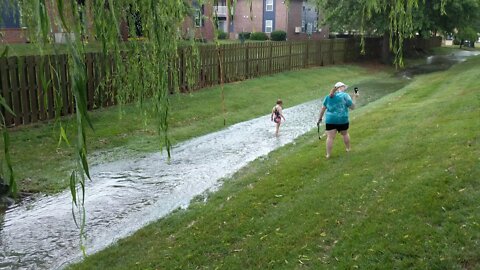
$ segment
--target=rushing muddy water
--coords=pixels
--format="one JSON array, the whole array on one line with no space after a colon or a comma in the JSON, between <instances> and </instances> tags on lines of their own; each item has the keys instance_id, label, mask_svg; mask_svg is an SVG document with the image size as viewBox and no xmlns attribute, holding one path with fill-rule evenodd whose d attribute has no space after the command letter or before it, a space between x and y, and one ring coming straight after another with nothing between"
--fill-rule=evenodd
<instances>
[{"instance_id":1,"label":"rushing muddy water","mask_svg":"<svg viewBox=\"0 0 480 270\"><path fill-rule=\"evenodd\" d=\"M168 163L164 154L154 154L134 160L124 160L95 166L91 169L92 181L88 184L85 205L87 212L87 252L91 253L99 250L121 238L126 236L177 208L186 206L193 197L219 185L221 179L229 176L249 162L286 144L315 127L320 101L318 100L283 110L288 122L283 123L279 138L274 137L274 125L267 116L234 125L224 130L194 139L174 147L172 160ZM68 191L59 195L40 198L16 206L7 210L3 226L0 230L0 269L44 269L61 268L74 260L80 259L79 232L73 221L71 211L71 198Z\"/></svg>"},{"instance_id":2,"label":"rushing muddy water","mask_svg":"<svg viewBox=\"0 0 480 270\"><path fill-rule=\"evenodd\" d=\"M457 63L462 62L473 56L480 55L480 51L473 51L459 50L447 55L436 55L427 57L425 64L409 67L399 72L399 75L407 79L410 79L416 75L424 74L434 72L445 70L449 68L453 65Z\"/></svg>"},{"instance_id":3,"label":"rushing muddy water","mask_svg":"<svg viewBox=\"0 0 480 270\"><path fill-rule=\"evenodd\" d=\"M229 176L248 163L286 144L315 127L320 101L316 100L283 111L288 121L282 126L280 138L275 138L273 124L267 116L234 125L227 129L184 142L174 147L172 160L168 163L164 154L153 154L132 160L124 160L96 165L91 168L92 181L88 183L85 205L87 212L87 236L86 247L89 254L100 250L122 238L131 234L147 224L164 216L175 209L187 206L192 198L208 190L213 190L221 184L221 179ZM61 268L82 257L79 245L79 232L74 223L71 212L71 196L68 191L58 195L33 198L7 210L0 227L0 269L56 269ZM480 52L459 52L451 55L428 57L426 67L406 70L404 77L448 68L454 63L461 61Z\"/></svg>"}]
</instances>

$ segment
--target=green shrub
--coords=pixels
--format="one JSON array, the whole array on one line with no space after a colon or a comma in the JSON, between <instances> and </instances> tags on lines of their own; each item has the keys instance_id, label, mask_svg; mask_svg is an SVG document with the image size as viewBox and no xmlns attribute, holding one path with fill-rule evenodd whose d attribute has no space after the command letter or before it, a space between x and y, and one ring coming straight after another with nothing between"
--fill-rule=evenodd
<instances>
[{"instance_id":1,"label":"green shrub","mask_svg":"<svg viewBox=\"0 0 480 270\"><path fill-rule=\"evenodd\" d=\"M266 33L260 32L252 32L250 36L250 40L268 40L268 37Z\"/></svg>"},{"instance_id":2,"label":"green shrub","mask_svg":"<svg viewBox=\"0 0 480 270\"><path fill-rule=\"evenodd\" d=\"M240 31L239 36L240 41L243 37L244 40L249 39L250 39L250 37L251 33L249 32L241 32Z\"/></svg>"},{"instance_id":3,"label":"green shrub","mask_svg":"<svg viewBox=\"0 0 480 270\"><path fill-rule=\"evenodd\" d=\"M217 37L219 40L223 40L228 39L228 34L226 32L220 31L219 31L217 35Z\"/></svg>"},{"instance_id":4,"label":"green shrub","mask_svg":"<svg viewBox=\"0 0 480 270\"><path fill-rule=\"evenodd\" d=\"M272 32L270 36L271 40L276 41L285 41L286 39L286 32L282 30L276 30Z\"/></svg>"}]
</instances>

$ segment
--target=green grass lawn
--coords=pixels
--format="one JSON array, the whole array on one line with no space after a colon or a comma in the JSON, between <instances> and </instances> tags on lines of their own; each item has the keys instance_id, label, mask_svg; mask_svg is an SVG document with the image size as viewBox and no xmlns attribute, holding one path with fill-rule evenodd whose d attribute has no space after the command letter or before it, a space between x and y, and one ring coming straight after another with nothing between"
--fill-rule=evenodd
<instances>
[{"instance_id":1,"label":"green grass lawn","mask_svg":"<svg viewBox=\"0 0 480 270\"><path fill-rule=\"evenodd\" d=\"M474 48L462 46L462 48L461 49L459 45L453 45L447 46L443 45L442 47L435 48L434 50L438 53L444 51L445 54L449 54L451 51L452 50L460 50L458 49L465 50L469 50L471 51L480 50L480 42L476 42Z\"/></svg>"},{"instance_id":2,"label":"green grass lawn","mask_svg":"<svg viewBox=\"0 0 480 270\"><path fill-rule=\"evenodd\" d=\"M413 82L401 89L353 112L351 124L352 152L345 154L340 137L336 140L332 157L328 161L324 157L324 141L319 141L313 131L301 137L296 142L271 153L268 157L257 160L228 179L219 191L209 194L206 202L201 198L193 202L187 210L179 210L139 231L109 248L85 259L83 263L72 266L71 269L373 269L480 269L480 202L479 158L480 154L479 97L480 56L445 71L417 77ZM267 110L273 93L258 110L264 114ZM341 69L361 71L351 67L336 67ZM264 78L279 82L281 77ZM323 68L306 72L326 72ZM275 92L284 94L289 88ZM347 78L352 75L337 73ZM287 101L287 106L295 102ZM293 76L289 73L280 76Z\"/></svg>"},{"instance_id":3,"label":"green grass lawn","mask_svg":"<svg viewBox=\"0 0 480 270\"><path fill-rule=\"evenodd\" d=\"M268 114L276 99L283 98L287 108L325 95L333 84L339 80L359 87L362 95L361 104L365 104L403 87L407 82L391 76L392 68L370 66L364 67L349 65L315 68L289 72L224 85L227 126L259 116ZM68 186L68 177L74 166L73 149L63 143L58 147L59 132L58 123L29 125L11 130L11 150L16 178L19 182L20 191L54 193L62 190ZM133 157L160 149L160 141L157 134L155 122L148 114L144 117L141 109L133 104L122 108L101 109L91 113L95 131L88 132L88 141L91 164L127 157ZM169 120L171 141L175 143L224 128L221 98L221 88L217 86L188 94L176 94L171 97L171 112ZM75 129L74 122L68 118L64 118L63 122L72 143ZM448 48L443 50L453 50Z\"/></svg>"},{"instance_id":4,"label":"green grass lawn","mask_svg":"<svg viewBox=\"0 0 480 270\"><path fill-rule=\"evenodd\" d=\"M219 86L202 90L188 94L176 94L170 97L171 106L169 122L171 141L175 143L222 129L225 115L227 126L269 113L277 98L283 98L285 107L293 106L325 95L337 80L341 80L351 85L358 85L362 92L363 102L368 102L401 88L406 82L393 77L387 72L350 65L341 65L290 72L224 85L226 114L222 114L221 90ZM58 145L59 134L58 123L29 125L11 130L11 152L15 175L21 191L53 193L68 187L68 177L74 166L73 149L64 143ZM95 130L89 130L87 137L91 164L127 157L133 158L146 152L159 151L160 143L155 122L148 113L145 118L139 106L129 105L120 110L116 108L102 109L92 112L91 116ZM66 118L63 122L71 141L75 142L74 136L75 128L73 120ZM145 107L152 107L147 103Z\"/></svg>"}]
</instances>

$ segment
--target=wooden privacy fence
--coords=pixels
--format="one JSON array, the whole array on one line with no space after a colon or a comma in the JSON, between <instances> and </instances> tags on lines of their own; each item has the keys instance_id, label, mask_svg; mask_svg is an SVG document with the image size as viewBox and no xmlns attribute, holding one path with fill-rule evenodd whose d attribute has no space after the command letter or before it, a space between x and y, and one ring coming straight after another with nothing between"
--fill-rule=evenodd
<instances>
[{"instance_id":1,"label":"wooden privacy fence","mask_svg":"<svg viewBox=\"0 0 480 270\"><path fill-rule=\"evenodd\" d=\"M47 55L45 56L31 56L0 58L0 92L6 102L15 114L15 116L7 112L2 107L2 111L7 126L13 126L31 123L55 118L56 115L61 116L69 115L75 112L75 106L73 93L71 91L71 79L69 73L69 67L67 55ZM100 107L114 105L112 93L98 91L106 71L101 68L102 66L110 67L113 65L99 65L99 58L103 58L100 54L88 53L85 56L85 61L87 80L87 108L90 110Z\"/></svg>"},{"instance_id":2,"label":"wooden privacy fence","mask_svg":"<svg viewBox=\"0 0 480 270\"><path fill-rule=\"evenodd\" d=\"M217 47L213 45L199 46L200 65L198 77L195 78L193 83L188 84L188 78L184 72L179 72L179 85L182 90L192 90L225 82L230 82L288 71L316 66L320 66L344 63L355 60L359 52L359 41L352 39L332 39L334 40L310 41L276 42L264 42L240 44L227 44ZM180 71L184 71L188 61L186 52L190 48L180 48L179 53L179 67Z\"/></svg>"},{"instance_id":3,"label":"wooden privacy fence","mask_svg":"<svg viewBox=\"0 0 480 270\"><path fill-rule=\"evenodd\" d=\"M178 80L177 84L182 91L192 90L225 82L230 82L287 71L317 66L331 65L354 61L360 56L360 39L331 39L318 41L267 42L239 44L213 45L202 45L198 47L198 69L194 76L187 76L187 62L191 56L191 48L183 47L179 49L179 56L175 65L178 69L178 76L168 76ZM37 122L71 114L75 112L74 99L71 89L71 82L68 59L67 55L50 55L48 56L29 56L0 58L0 93L16 115L12 115L2 108L7 127ZM113 73L111 59L105 59L100 53L87 53L85 57L87 84L87 104L89 111L99 107L112 106L115 102L115 90L110 87L104 87L105 73ZM382 40L378 38L366 39L365 49L367 53L361 58L378 58L381 51ZM441 40L437 39L425 40L418 39L418 41L412 40L406 46L415 49L421 48L426 50L436 46L440 46ZM168 85L175 85L172 81Z\"/></svg>"},{"instance_id":4,"label":"wooden privacy fence","mask_svg":"<svg viewBox=\"0 0 480 270\"><path fill-rule=\"evenodd\" d=\"M409 52L416 50L424 51L435 47L440 47L442 43L442 39L439 37L436 37L427 39L419 38L414 38L405 40L404 45L404 51L408 53Z\"/></svg>"}]
</instances>

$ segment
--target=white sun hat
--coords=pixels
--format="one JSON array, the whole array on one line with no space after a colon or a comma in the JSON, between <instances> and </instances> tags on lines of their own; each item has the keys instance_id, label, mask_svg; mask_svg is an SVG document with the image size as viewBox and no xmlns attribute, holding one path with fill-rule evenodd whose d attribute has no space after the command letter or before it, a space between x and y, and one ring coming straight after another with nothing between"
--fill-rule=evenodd
<instances>
[{"instance_id":1,"label":"white sun hat","mask_svg":"<svg viewBox=\"0 0 480 270\"><path fill-rule=\"evenodd\" d=\"M342 82L338 82L335 84L335 88L338 88L342 86L345 86L345 88L348 88L348 86Z\"/></svg>"}]
</instances>

